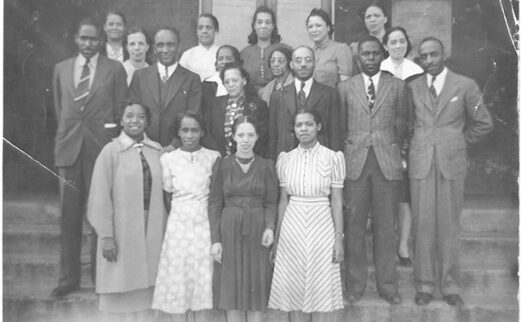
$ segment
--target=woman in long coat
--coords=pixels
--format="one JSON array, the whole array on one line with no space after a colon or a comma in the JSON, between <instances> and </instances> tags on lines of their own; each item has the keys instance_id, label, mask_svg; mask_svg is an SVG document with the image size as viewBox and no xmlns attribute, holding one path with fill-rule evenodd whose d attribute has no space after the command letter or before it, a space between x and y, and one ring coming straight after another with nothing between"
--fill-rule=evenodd
<instances>
[{"instance_id":1,"label":"woman in long coat","mask_svg":"<svg viewBox=\"0 0 521 322\"><path fill-rule=\"evenodd\" d=\"M104 147L96 161L93 173L88 206L88 219L98 236L96 293L100 294L99 301L99 310L115 313L131 313L149 310L151 306L163 236L166 216L163 200L161 169L159 160L161 145L147 138L144 132L150 116L150 111L142 105L130 103L126 105L122 114L121 124L123 129L120 135Z\"/></svg>"}]
</instances>

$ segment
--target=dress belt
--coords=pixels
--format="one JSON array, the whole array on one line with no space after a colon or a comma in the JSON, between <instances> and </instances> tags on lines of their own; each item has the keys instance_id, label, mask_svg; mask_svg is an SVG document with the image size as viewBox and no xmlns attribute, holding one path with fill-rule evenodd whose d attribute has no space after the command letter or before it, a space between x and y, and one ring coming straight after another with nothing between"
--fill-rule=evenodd
<instances>
[{"instance_id":1,"label":"dress belt","mask_svg":"<svg viewBox=\"0 0 521 322\"><path fill-rule=\"evenodd\" d=\"M250 235L251 231L252 219L252 210L255 208L263 207L263 200L258 197L233 197L225 199L225 208L240 208L239 218L241 229L241 236L246 236Z\"/></svg>"}]
</instances>

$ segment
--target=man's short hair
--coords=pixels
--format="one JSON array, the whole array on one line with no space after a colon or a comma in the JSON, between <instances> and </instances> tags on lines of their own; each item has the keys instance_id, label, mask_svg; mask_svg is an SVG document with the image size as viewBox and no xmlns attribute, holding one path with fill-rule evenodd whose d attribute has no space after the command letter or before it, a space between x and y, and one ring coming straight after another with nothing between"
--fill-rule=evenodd
<instances>
[{"instance_id":1,"label":"man's short hair","mask_svg":"<svg viewBox=\"0 0 521 322\"><path fill-rule=\"evenodd\" d=\"M99 23L95 18L91 17L86 17L82 19L81 19L76 26L76 33L78 34L82 26L94 26L99 34L100 34L101 28Z\"/></svg>"},{"instance_id":2,"label":"man's short hair","mask_svg":"<svg viewBox=\"0 0 521 322\"><path fill-rule=\"evenodd\" d=\"M441 47L443 53L444 51L444 46L441 40L437 38L432 36L429 36L422 39L418 48L419 48L425 43L429 41L433 41L438 43Z\"/></svg>"},{"instance_id":3,"label":"man's short hair","mask_svg":"<svg viewBox=\"0 0 521 322\"><path fill-rule=\"evenodd\" d=\"M382 53L386 52L385 51L383 45L378 38L375 37L370 35L366 35L359 40L358 44L358 48L357 48L359 53L361 52L361 48L364 43L369 42L376 42L379 46Z\"/></svg>"},{"instance_id":4,"label":"man's short hair","mask_svg":"<svg viewBox=\"0 0 521 322\"><path fill-rule=\"evenodd\" d=\"M154 34L154 38L153 41L155 44L155 37L160 31L167 30L175 34L176 38L178 43L180 43L180 34L178 30L175 27L171 26L162 26L158 28Z\"/></svg>"},{"instance_id":5,"label":"man's short hair","mask_svg":"<svg viewBox=\"0 0 521 322\"><path fill-rule=\"evenodd\" d=\"M297 50L304 48L309 50L311 53L314 61L315 57L315 54L312 48L308 46L304 45L301 45L297 47L293 50L291 58L292 61L293 59L293 58Z\"/></svg>"}]
</instances>

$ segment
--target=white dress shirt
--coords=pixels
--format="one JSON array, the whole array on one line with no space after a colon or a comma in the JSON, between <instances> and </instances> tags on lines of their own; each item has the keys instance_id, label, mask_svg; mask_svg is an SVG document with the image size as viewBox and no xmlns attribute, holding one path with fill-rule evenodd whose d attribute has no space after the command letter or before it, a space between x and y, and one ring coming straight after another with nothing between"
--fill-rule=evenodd
<instances>
[{"instance_id":1,"label":"white dress shirt","mask_svg":"<svg viewBox=\"0 0 521 322\"><path fill-rule=\"evenodd\" d=\"M313 83L313 78L311 78L307 80L303 83L305 84L303 90L305 94L306 98L309 97L310 90ZM295 79L295 86L297 94L299 93L301 89L301 85L302 81L296 78Z\"/></svg>"},{"instance_id":2,"label":"white dress shirt","mask_svg":"<svg viewBox=\"0 0 521 322\"><path fill-rule=\"evenodd\" d=\"M166 66L162 64L158 61L157 64L158 70L160 77L161 80L164 79L166 70L168 71L167 78L168 79L170 79L171 75L175 72L176 69L178 64L177 62L172 65L168 66L168 69L166 69Z\"/></svg>"},{"instance_id":3,"label":"white dress shirt","mask_svg":"<svg viewBox=\"0 0 521 322\"><path fill-rule=\"evenodd\" d=\"M444 67L441 73L436 76L436 78L434 82L434 87L436 91L437 96L439 96L443 88L445 81L447 73L447 69L448 68ZM433 76L431 74L427 73L427 87L430 88L432 81Z\"/></svg>"},{"instance_id":4,"label":"white dress shirt","mask_svg":"<svg viewBox=\"0 0 521 322\"><path fill-rule=\"evenodd\" d=\"M375 97L378 89L378 85L381 74L381 71L377 71L379 72L372 76L371 76L375 89ZM368 88L370 84L370 80L369 79L370 77L362 72L362 76L363 78L366 91L366 96L367 94Z\"/></svg>"},{"instance_id":5,"label":"white dress shirt","mask_svg":"<svg viewBox=\"0 0 521 322\"><path fill-rule=\"evenodd\" d=\"M182 66L199 75L202 81L211 76L215 73L216 68L215 64L217 51L219 47L214 44L208 49L203 46L199 44L199 45L191 48L187 50L183 53L179 62Z\"/></svg>"},{"instance_id":6,"label":"white dress shirt","mask_svg":"<svg viewBox=\"0 0 521 322\"><path fill-rule=\"evenodd\" d=\"M79 54L78 55L75 60L74 67L74 87L77 88L78 84L79 84L83 69L84 65L85 65L86 59L83 55ZM95 75L98 57L99 57L99 53L98 53L91 57L88 65L89 67L90 72L89 76L90 76L89 88L92 87L93 80Z\"/></svg>"}]
</instances>

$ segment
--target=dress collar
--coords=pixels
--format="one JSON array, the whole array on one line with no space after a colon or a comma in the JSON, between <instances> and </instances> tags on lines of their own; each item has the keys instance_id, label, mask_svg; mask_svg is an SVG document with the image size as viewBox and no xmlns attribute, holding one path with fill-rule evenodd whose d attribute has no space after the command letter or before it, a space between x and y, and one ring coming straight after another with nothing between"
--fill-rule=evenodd
<instances>
[{"instance_id":1,"label":"dress collar","mask_svg":"<svg viewBox=\"0 0 521 322\"><path fill-rule=\"evenodd\" d=\"M299 144L297 148L297 151L302 155L306 154L315 155L318 150L321 144L317 140L316 144L311 148L305 149L307 148L304 148Z\"/></svg>"},{"instance_id":2,"label":"dress collar","mask_svg":"<svg viewBox=\"0 0 521 322\"><path fill-rule=\"evenodd\" d=\"M160 150L160 148L157 143L151 140L147 137L146 133L143 134L144 136L142 141L138 143L127 135L124 131L121 131L121 132L118 138L115 139L119 141L121 147L120 151L124 151L129 149L133 147L138 147L147 146L156 150Z\"/></svg>"}]
</instances>

